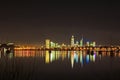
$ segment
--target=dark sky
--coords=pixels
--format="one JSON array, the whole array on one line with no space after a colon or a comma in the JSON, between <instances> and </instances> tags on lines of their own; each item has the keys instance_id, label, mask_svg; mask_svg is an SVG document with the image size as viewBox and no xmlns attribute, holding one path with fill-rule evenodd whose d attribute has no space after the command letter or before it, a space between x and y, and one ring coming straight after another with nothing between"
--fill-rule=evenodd
<instances>
[{"instance_id":1,"label":"dark sky","mask_svg":"<svg viewBox=\"0 0 120 80\"><path fill-rule=\"evenodd\" d=\"M0 3L0 41L3 42L7 42L26 43L43 43L46 38L48 38L55 42L59 42L60 43L64 42L66 43L70 43L70 39L71 35L75 35L76 40L80 40L81 39L81 35L83 35L86 41L89 40L98 42L98 44L120 44L120 8L119 3L111 2L82 2L76 3L72 2L66 3L68 2L61 3L63 2L55 3L50 3L46 1L46 3L31 1L33 2L6 2Z\"/></svg>"}]
</instances>

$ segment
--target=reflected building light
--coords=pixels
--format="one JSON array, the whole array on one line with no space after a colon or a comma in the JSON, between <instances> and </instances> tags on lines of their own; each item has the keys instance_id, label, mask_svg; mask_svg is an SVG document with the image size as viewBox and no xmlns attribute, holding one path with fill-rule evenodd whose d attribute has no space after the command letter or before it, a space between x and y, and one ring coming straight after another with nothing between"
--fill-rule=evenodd
<instances>
[{"instance_id":1,"label":"reflected building light","mask_svg":"<svg viewBox=\"0 0 120 80\"><path fill-rule=\"evenodd\" d=\"M83 60L82 51L80 51L80 59L81 67L83 67Z\"/></svg>"},{"instance_id":2,"label":"reflected building light","mask_svg":"<svg viewBox=\"0 0 120 80\"><path fill-rule=\"evenodd\" d=\"M55 56L57 61L58 57L58 51L54 52L56 53Z\"/></svg>"},{"instance_id":3,"label":"reflected building light","mask_svg":"<svg viewBox=\"0 0 120 80\"><path fill-rule=\"evenodd\" d=\"M65 59L67 55L67 51L64 51L64 57Z\"/></svg>"},{"instance_id":4,"label":"reflected building light","mask_svg":"<svg viewBox=\"0 0 120 80\"><path fill-rule=\"evenodd\" d=\"M42 57L44 57L44 51L42 51L41 56Z\"/></svg>"},{"instance_id":5,"label":"reflected building light","mask_svg":"<svg viewBox=\"0 0 120 80\"><path fill-rule=\"evenodd\" d=\"M13 53L9 53L9 57L10 59L14 57L13 55L15 55Z\"/></svg>"},{"instance_id":6,"label":"reflected building light","mask_svg":"<svg viewBox=\"0 0 120 80\"><path fill-rule=\"evenodd\" d=\"M5 47L4 50L4 54L6 54L7 49Z\"/></svg>"},{"instance_id":7,"label":"reflected building light","mask_svg":"<svg viewBox=\"0 0 120 80\"><path fill-rule=\"evenodd\" d=\"M95 62L95 59L96 55L94 53L93 58L93 62Z\"/></svg>"},{"instance_id":8,"label":"reflected building light","mask_svg":"<svg viewBox=\"0 0 120 80\"><path fill-rule=\"evenodd\" d=\"M52 51L50 55L50 62L53 62L55 59L55 51Z\"/></svg>"},{"instance_id":9,"label":"reflected building light","mask_svg":"<svg viewBox=\"0 0 120 80\"><path fill-rule=\"evenodd\" d=\"M74 58L76 62L77 64L78 62L78 56L75 52Z\"/></svg>"},{"instance_id":10,"label":"reflected building light","mask_svg":"<svg viewBox=\"0 0 120 80\"><path fill-rule=\"evenodd\" d=\"M1 54L1 50L0 53L0 59L2 55Z\"/></svg>"},{"instance_id":11,"label":"reflected building light","mask_svg":"<svg viewBox=\"0 0 120 80\"><path fill-rule=\"evenodd\" d=\"M35 52L36 51L31 51L31 55L30 56L32 57L37 56Z\"/></svg>"},{"instance_id":12,"label":"reflected building light","mask_svg":"<svg viewBox=\"0 0 120 80\"><path fill-rule=\"evenodd\" d=\"M96 55L94 54L95 55L90 55L90 61L95 62L95 59Z\"/></svg>"},{"instance_id":13,"label":"reflected building light","mask_svg":"<svg viewBox=\"0 0 120 80\"><path fill-rule=\"evenodd\" d=\"M65 59L67 56L67 51L65 51Z\"/></svg>"},{"instance_id":14,"label":"reflected building light","mask_svg":"<svg viewBox=\"0 0 120 80\"><path fill-rule=\"evenodd\" d=\"M86 55L86 63L89 63L89 55Z\"/></svg>"},{"instance_id":15,"label":"reflected building light","mask_svg":"<svg viewBox=\"0 0 120 80\"><path fill-rule=\"evenodd\" d=\"M63 57L62 56L59 50L58 57L59 58Z\"/></svg>"},{"instance_id":16,"label":"reflected building light","mask_svg":"<svg viewBox=\"0 0 120 80\"><path fill-rule=\"evenodd\" d=\"M15 51L14 56L17 57L22 57L22 51Z\"/></svg>"},{"instance_id":17,"label":"reflected building light","mask_svg":"<svg viewBox=\"0 0 120 80\"><path fill-rule=\"evenodd\" d=\"M62 51L62 59L63 61L66 57L66 51Z\"/></svg>"},{"instance_id":18,"label":"reflected building light","mask_svg":"<svg viewBox=\"0 0 120 80\"><path fill-rule=\"evenodd\" d=\"M99 55L100 61L102 59L102 55Z\"/></svg>"},{"instance_id":19,"label":"reflected building light","mask_svg":"<svg viewBox=\"0 0 120 80\"><path fill-rule=\"evenodd\" d=\"M49 63L50 62L49 59L50 61L49 55L49 51L45 51L46 55L45 53L45 63Z\"/></svg>"},{"instance_id":20,"label":"reflected building light","mask_svg":"<svg viewBox=\"0 0 120 80\"><path fill-rule=\"evenodd\" d=\"M74 52L72 50L71 55L71 66L73 69L74 65Z\"/></svg>"},{"instance_id":21,"label":"reflected building light","mask_svg":"<svg viewBox=\"0 0 120 80\"><path fill-rule=\"evenodd\" d=\"M108 52L107 55L110 56L110 52ZM103 56L106 56L104 53Z\"/></svg>"},{"instance_id":22,"label":"reflected building light","mask_svg":"<svg viewBox=\"0 0 120 80\"><path fill-rule=\"evenodd\" d=\"M68 60L70 57L70 51L68 51Z\"/></svg>"},{"instance_id":23,"label":"reflected building light","mask_svg":"<svg viewBox=\"0 0 120 80\"><path fill-rule=\"evenodd\" d=\"M52 62L53 58L53 54L51 52L50 57L50 62Z\"/></svg>"},{"instance_id":24,"label":"reflected building light","mask_svg":"<svg viewBox=\"0 0 120 80\"><path fill-rule=\"evenodd\" d=\"M99 52L97 50L96 55L97 56L99 56Z\"/></svg>"},{"instance_id":25,"label":"reflected building light","mask_svg":"<svg viewBox=\"0 0 120 80\"><path fill-rule=\"evenodd\" d=\"M59 59L60 57L60 51L57 51L56 54L56 59Z\"/></svg>"},{"instance_id":26,"label":"reflected building light","mask_svg":"<svg viewBox=\"0 0 120 80\"><path fill-rule=\"evenodd\" d=\"M74 63L74 58L75 57L71 56L71 65L73 69Z\"/></svg>"},{"instance_id":27,"label":"reflected building light","mask_svg":"<svg viewBox=\"0 0 120 80\"><path fill-rule=\"evenodd\" d=\"M86 51L83 51L82 54L84 55L82 55L85 60L86 55Z\"/></svg>"},{"instance_id":28,"label":"reflected building light","mask_svg":"<svg viewBox=\"0 0 120 80\"><path fill-rule=\"evenodd\" d=\"M93 60L93 56L91 54L90 56L90 60L92 63Z\"/></svg>"}]
</instances>

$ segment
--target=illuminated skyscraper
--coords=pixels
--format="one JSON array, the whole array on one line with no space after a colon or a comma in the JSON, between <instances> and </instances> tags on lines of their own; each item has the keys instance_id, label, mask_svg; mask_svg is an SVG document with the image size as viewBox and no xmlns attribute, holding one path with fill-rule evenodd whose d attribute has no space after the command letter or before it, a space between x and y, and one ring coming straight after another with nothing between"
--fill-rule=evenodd
<instances>
[{"instance_id":1,"label":"illuminated skyscraper","mask_svg":"<svg viewBox=\"0 0 120 80\"><path fill-rule=\"evenodd\" d=\"M48 39L47 38L45 42L46 44L45 45L48 50L50 47L50 40Z\"/></svg>"},{"instance_id":2,"label":"illuminated skyscraper","mask_svg":"<svg viewBox=\"0 0 120 80\"><path fill-rule=\"evenodd\" d=\"M72 51L71 54L71 66L73 69L74 63L74 51Z\"/></svg>"},{"instance_id":3,"label":"illuminated skyscraper","mask_svg":"<svg viewBox=\"0 0 120 80\"><path fill-rule=\"evenodd\" d=\"M71 47L75 46L74 45L74 36L72 34L71 41Z\"/></svg>"},{"instance_id":4,"label":"illuminated skyscraper","mask_svg":"<svg viewBox=\"0 0 120 80\"><path fill-rule=\"evenodd\" d=\"M88 40L86 43L86 46L90 46L90 42Z\"/></svg>"},{"instance_id":5,"label":"illuminated skyscraper","mask_svg":"<svg viewBox=\"0 0 120 80\"><path fill-rule=\"evenodd\" d=\"M83 36L82 39L80 41L80 46L83 46Z\"/></svg>"},{"instance_id":6,"label":"illuminated skyscraper","mask_svg":"<svg viewBox=\"0 0 120 80\"><path fill-rule=\"evenodd\" d=\"M94 41L93 43L93 47L95 47L96 46L96 42Z\"/></svg>"},{"instance_id":7,"label":"illuminated skyscraper","mask_svg":"<svg viewBox=\"0 0 120 80\"><path fill-rule=\"evenodd\" d=\"M80 45L79 44L78 40L77 42L76 40L76 46Z\"/></svg>"},{"instance_id":8,"label":"illuminated skyscraper","mask_svg":"<svg viewBox=\"0 0 120 80\"><path fill-rule=\"evenodd\" d=\"M83 54L81 50L80 52L80 59L81 67L83 67Z\"/></svg>"},{"instance_id":9,"label":"illuminated skyscraper","mask_svg":"<svg viewBox=\"0 0 120 80\"><path fill-rule=\"evenodd\" d=\"M55 48L55 43L51 41L50 43L50 47L53 48Z\"/></svg>"}]
</instances>

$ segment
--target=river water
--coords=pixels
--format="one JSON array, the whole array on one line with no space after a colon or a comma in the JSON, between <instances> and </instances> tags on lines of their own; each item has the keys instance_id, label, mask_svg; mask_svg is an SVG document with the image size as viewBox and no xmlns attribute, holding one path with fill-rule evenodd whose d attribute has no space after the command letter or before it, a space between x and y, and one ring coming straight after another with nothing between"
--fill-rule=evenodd
<instances>
[{"instance_id":1,"label":"river water","mask_svg":"<svg viewBox=\"0 0 120 80\"><path fill-rule=\"evenodd\" d=\"M59 80L92 80L90 79L97 80L120 80L120 53L116 53L112 54L108 52L102 52L100 55L98 52L94 52L94 54L89 54L85 52L87 51L50 51L52 52L46 51L28 50L22 50L18 51L14 51L14 53L4 54L6 53L0 53L0 80Z\"/></svg>"}]
</instances>

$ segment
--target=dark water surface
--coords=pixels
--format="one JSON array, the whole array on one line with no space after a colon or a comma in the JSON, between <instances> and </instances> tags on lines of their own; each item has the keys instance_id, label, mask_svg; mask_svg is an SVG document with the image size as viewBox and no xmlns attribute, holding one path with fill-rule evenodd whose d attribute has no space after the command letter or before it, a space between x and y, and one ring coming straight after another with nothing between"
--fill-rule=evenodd
<instances>
[{"instance_id":1,"label":"dark water surface","mask_svg":"<svg viewBox=\"0 0 120 80\"><path fill-rule=\"evenodd\" d=\"M49 51L35 51L25 50L23 51L15 51L13 56L13 53L3 55L3 53L0 53L0 80L59 80L92 80L90 79L97 80L120 80L120 53L115 53L111 55L108 51L108 53L103 52L102 54L97 53L99 52L94 52L94 54L87 54L86 51L52 51L50 54Z\"/></svg>"}]
</instances>

